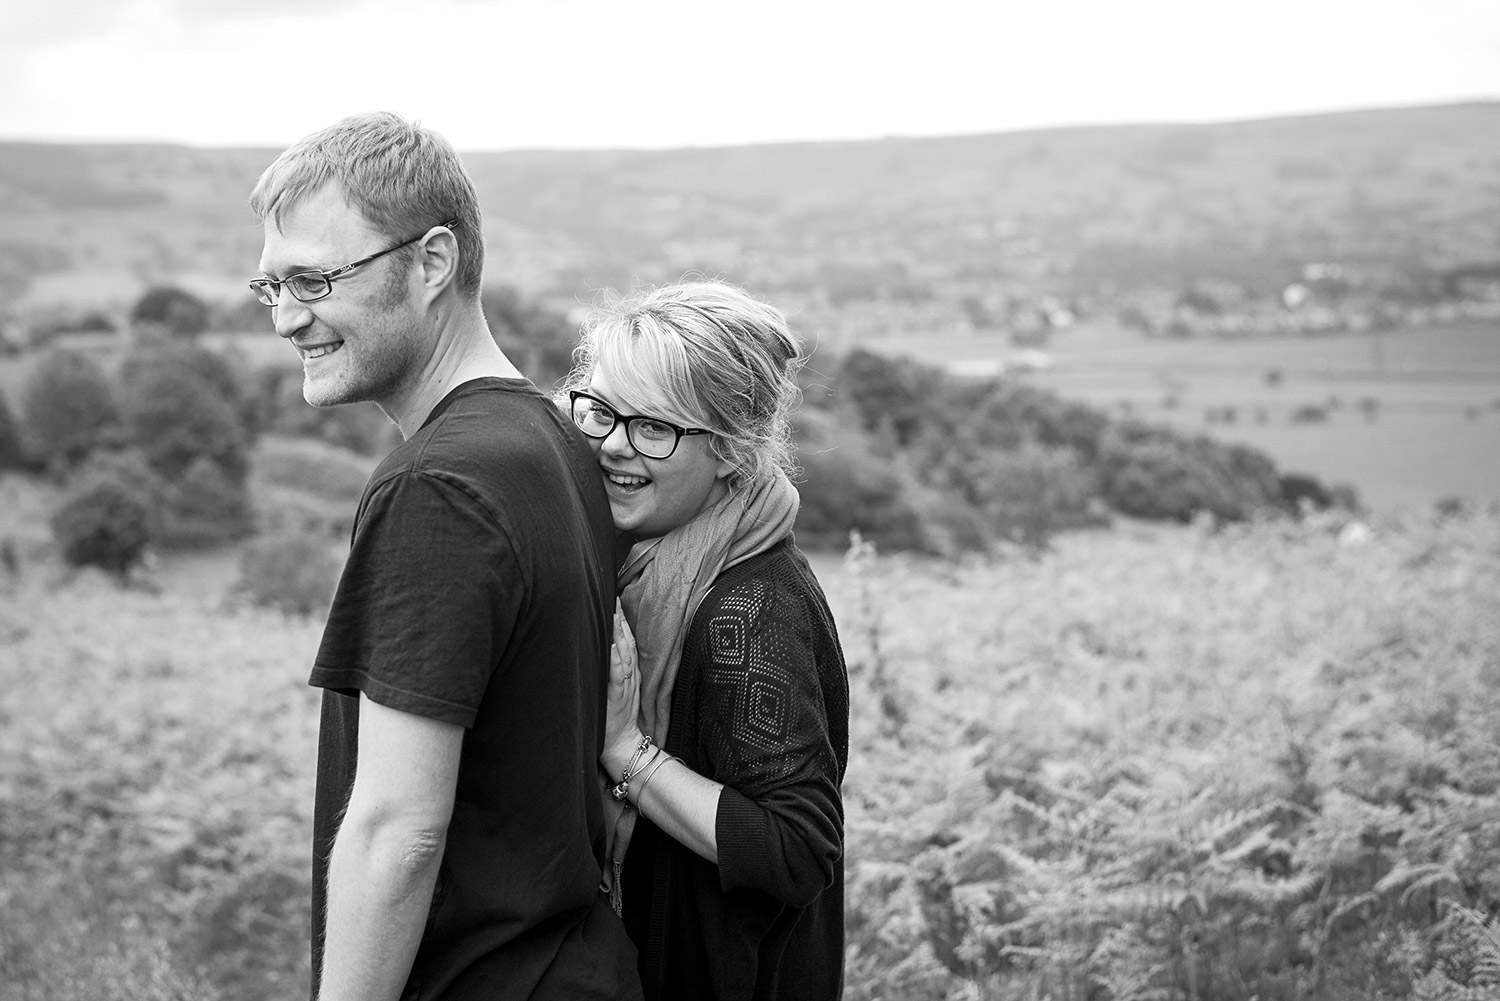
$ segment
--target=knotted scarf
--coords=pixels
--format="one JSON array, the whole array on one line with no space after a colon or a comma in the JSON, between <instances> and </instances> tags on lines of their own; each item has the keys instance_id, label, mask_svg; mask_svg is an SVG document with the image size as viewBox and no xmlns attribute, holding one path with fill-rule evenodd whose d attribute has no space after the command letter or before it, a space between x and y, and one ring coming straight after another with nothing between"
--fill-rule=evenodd
<instances>
[{"instance_id":1,"label":"knotted scarf","mask_svg":"<svg viewBox=\"0 0 1500 1001\"><path fill-rule=\"evenodd\" d=\"M624 614L634 633L640 677L640 729L664 749L669 731L673 691L686 635L696 611L721 572L776 545L790 533L800 503L797 489L779 470L725 496L685 524L662 537L635 543L619 573L617 582ZM614 779L602 775L609 860L603 882L617 913L621 910L621 870L636 820L636 810L608 794Z\"/></svg>"}]
</instances>

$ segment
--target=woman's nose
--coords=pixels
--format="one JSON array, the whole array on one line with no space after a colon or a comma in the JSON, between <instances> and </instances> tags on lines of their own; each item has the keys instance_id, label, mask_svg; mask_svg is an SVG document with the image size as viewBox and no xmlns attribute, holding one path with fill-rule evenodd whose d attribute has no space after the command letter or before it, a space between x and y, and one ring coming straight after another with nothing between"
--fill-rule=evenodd
<instances>
[{"instance_id":1,"label":"woman's nose","mask_svg":"<svg viewBox=\"0 0 1500 1001\"><path fill-rule=\"evenodd\" d=\"M627 456L634 453L634 449L629 440L625 422L617 421L611 429L602 440L601 449L614 455Z\"/></svg>"}]
</instances>

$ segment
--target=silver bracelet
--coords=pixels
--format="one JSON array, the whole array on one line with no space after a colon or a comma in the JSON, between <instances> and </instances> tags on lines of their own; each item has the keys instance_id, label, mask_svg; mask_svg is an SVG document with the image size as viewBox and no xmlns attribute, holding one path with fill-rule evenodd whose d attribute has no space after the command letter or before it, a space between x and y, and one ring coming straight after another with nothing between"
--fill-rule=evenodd
<instances>
[{"instance_id":1,"label":"silver bracelet","mask_svg":"<svg viewBox=\"0 0 1500 1001\"><path fill-rule=\"evenodd\" d=\"M669 753L661 752L653 760L657 762L650 772L645 775L638 788L636 800L638 810L643 800L646 786L660 768L670 761L679 759Z\"/></svg>"}]
</instances>

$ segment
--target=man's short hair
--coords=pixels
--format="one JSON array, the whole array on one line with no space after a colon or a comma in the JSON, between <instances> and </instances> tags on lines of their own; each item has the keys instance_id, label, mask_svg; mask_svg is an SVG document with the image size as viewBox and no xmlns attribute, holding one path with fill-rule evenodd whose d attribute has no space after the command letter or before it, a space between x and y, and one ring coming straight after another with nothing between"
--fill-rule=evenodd
<instances>
[{"instance_id":1,"label":"man's short hair","mask_svg":"<svg viewBox=\"0 0 1500 1001\"><path fill-rule=\"evenodd\" d=\"M330 184L337 184L351 205L370 223L392 240L404 240L454 218L460 221L455 231L460 253L456 284L463 294L477 298L481 290L484 249L481 212L474 186L452 146L441 135L387 111L352 115L302 139L282 153L262 174L250 196L250 207L263 222L268 219L279 226L284 211Z\"/></svg>"}]
</instances>

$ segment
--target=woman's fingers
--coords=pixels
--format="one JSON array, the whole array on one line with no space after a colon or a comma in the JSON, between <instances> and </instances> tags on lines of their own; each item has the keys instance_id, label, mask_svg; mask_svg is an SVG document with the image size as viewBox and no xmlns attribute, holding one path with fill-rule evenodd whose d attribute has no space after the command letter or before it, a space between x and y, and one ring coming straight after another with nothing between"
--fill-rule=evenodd
<instances>
[{"instance_id":1,"label":"woman's fingers","mask_svg":"<svg viewBox=\"0 0 1500 1001\"><path fill-rule=\"evenodd\" d=\"M634 678L637 664L636 649L633 636L622 610L617 606L614 623L614 632L610 653L611 681L615 683L624 683Z\"/></svg>"}]
</instances>

